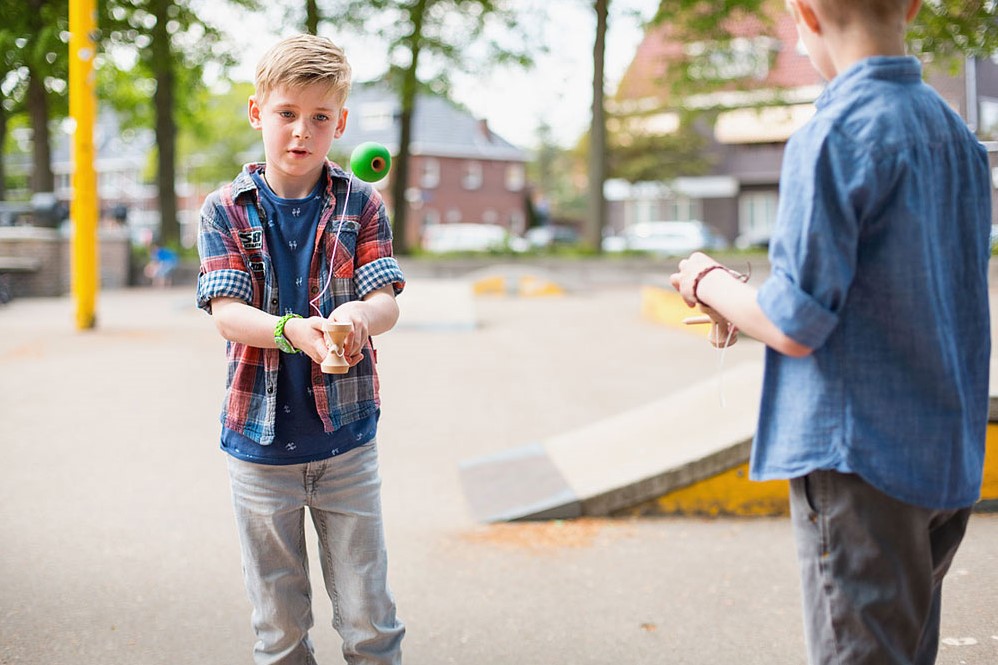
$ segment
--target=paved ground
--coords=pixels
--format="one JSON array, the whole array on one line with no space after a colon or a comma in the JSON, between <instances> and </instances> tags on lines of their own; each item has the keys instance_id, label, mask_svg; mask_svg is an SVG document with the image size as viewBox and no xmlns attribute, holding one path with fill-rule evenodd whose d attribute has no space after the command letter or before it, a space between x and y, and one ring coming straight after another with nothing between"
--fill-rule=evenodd
<instances>
[{"instance_id":1,"label":"paved ground","mask_svg":"<svg viewBox=\"0 0 998 665\"><path fill-rule=\"evenodd\" d=\"M643 322L638 315L638 288L621 286L554 300L478 299L476 332L401 327L378 340L385 412L380 437L392 583L409 630L404 649L409 665L608 665L680 664L803 665L796 570L789 524L784 519L662 519L476 526L461 495L457 466L461 460L516 446L655 400L687 382L717 375L718 355L698 338ZM223 665L248 663L252 640L222 454L215 445L224 378L223 344L206 316L193 309L190 289L105 292L100 299L98 331L75 332L70 299L18 300L0 309L0 663L59 665ZM946 587L941 664L998 664L998 516L976 515ZM317 586L315 639L322 663L341 662L327 604ZM759 355L759 345L744 342L728 352L725 367ZM420 281L411 282L410 312L420 306Z\"/></svg>"}]
</instances>

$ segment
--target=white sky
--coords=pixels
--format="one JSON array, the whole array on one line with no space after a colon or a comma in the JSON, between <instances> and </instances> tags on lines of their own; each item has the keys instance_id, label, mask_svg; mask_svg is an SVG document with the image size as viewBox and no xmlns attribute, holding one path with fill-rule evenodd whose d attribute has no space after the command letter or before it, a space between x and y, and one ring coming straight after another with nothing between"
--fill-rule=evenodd
<instances>
[{"instance_id":1,"label":"white sky","mask_svg":"<svg viewBox=\"0 0 998 665\"><path fill-rule=\"evenodd\" d=\"M551 125L554 140L565 147L574 144L589 125L591 112L592 54L596 19L590 0L540 0L549 17L542 31L549 52L536 56L536 64L529 70L514 68L495 69L477 77L456 74L452 76L454 99L469 108L476 117L486 119L494 132L521 147L530 148L537 145L537 127L543 118ZM643 35L639 20L649 18L657 5L657 0L610 0L611 12L607 37L605 70L607 94L612 94L636 51ZM252 35L241 48L244 62L233 74L238 79L251 80L256 60L267 46L295 29L276 31L262 17L253 16L238 22L240 35ZM340 41L353 68L355 81L369 80L384 72L385 63L375 58L357 56L384 52L360 38L354 40L344 37ZM220 3L206 2L205 14L211 21L216 9L221 10ZM232 25L230 14L217 20L216 25Z\"/></svg>"}]
</instances>

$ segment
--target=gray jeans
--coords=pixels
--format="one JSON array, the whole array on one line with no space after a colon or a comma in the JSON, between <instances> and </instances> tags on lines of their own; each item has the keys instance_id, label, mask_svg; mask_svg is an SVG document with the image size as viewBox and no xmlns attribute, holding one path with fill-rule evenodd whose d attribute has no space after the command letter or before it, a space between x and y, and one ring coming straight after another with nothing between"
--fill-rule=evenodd
<instances>
[{"instance_id":1,"label":"gray jeans","mask_svg":"<svg viewBox=\"0 0 998 665\"><path fill-rule=\"evenodd\" d=\"M324 583L333 607L333 625L342 637L344 660L353 665L397 665L401 662L400 645L404 633L387 580L387 557L383 531L377 449L374 442L332 458L312 463L283 466L254 464L227 457L241 547L245 582L253 609L252 620L257 639L253 654L257 665L312 665L316 662L308 632L313 625L311 590L305 539L304 514L308 507L317 533Z\"/></svg>"},{"instance_id":2,"label":"gray jeans","mask_svg":"<svg viewBox=\"0 0 998 665\"><path fill-rule=\"evenodd\" d=\"M938 649L942 581L964 536L971 509L938 511L913 506L886 496L855 475L819 470L790 482L791 512L797 542L803 589L805 633L810 665L932 665Z\"/></svg>"}]
</instances>

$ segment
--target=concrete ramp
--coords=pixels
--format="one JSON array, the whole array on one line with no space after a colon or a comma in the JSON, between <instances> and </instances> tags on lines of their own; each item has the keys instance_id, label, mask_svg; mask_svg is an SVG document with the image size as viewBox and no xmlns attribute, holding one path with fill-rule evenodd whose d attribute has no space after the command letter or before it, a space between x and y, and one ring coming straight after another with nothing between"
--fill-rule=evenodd
<instances>
[{"instance_id":1,"label":"concrete ramp","mask_svg":"<svg viewBox=\"0 0 998 665\"><path fill-rule=\"evenodd\" d=\"M487 457L468 460L460 464L460 475L469 505L476 519L485 522L561 518L621 513L746 464L756 426L762 376L762 363L748 362L724 370L720 380L717 375L689 388L605 420L535 443Z\"/></svg>"}]
</instances>

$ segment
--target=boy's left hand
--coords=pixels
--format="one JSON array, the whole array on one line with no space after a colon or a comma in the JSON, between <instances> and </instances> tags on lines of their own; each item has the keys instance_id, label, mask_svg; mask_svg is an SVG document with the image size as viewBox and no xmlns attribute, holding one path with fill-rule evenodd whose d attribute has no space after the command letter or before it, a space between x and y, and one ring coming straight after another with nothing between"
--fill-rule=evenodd
<instances>
[{"instance_id":1,"label":"boy's left hand","mask_svg":"<svg viewBox=\"0 0 998 665\"><path fill-rule=\"evenodd\" d=\"M679 262L678 271L670 276L670 282L683 298L688 307L693 307L698 303L694 293L694 282L697 276L705 269L719 263L702 252L695 252L686 259Z\"/></svg>"},{"instance_id":2,"label":"boy's left hand","mask_svg":"<svg viewBox=\"0 0 998 665\"><path fill-rule=\"evenodd\" d=\"M352 323L353 329L344 340L344 357L351 367L359 363L364 357L362 352L368 342L370 334L370 324L363 301L350 301L339 306L328 316L329 320L345 323Z\"/></svg>"}]
</instances>

